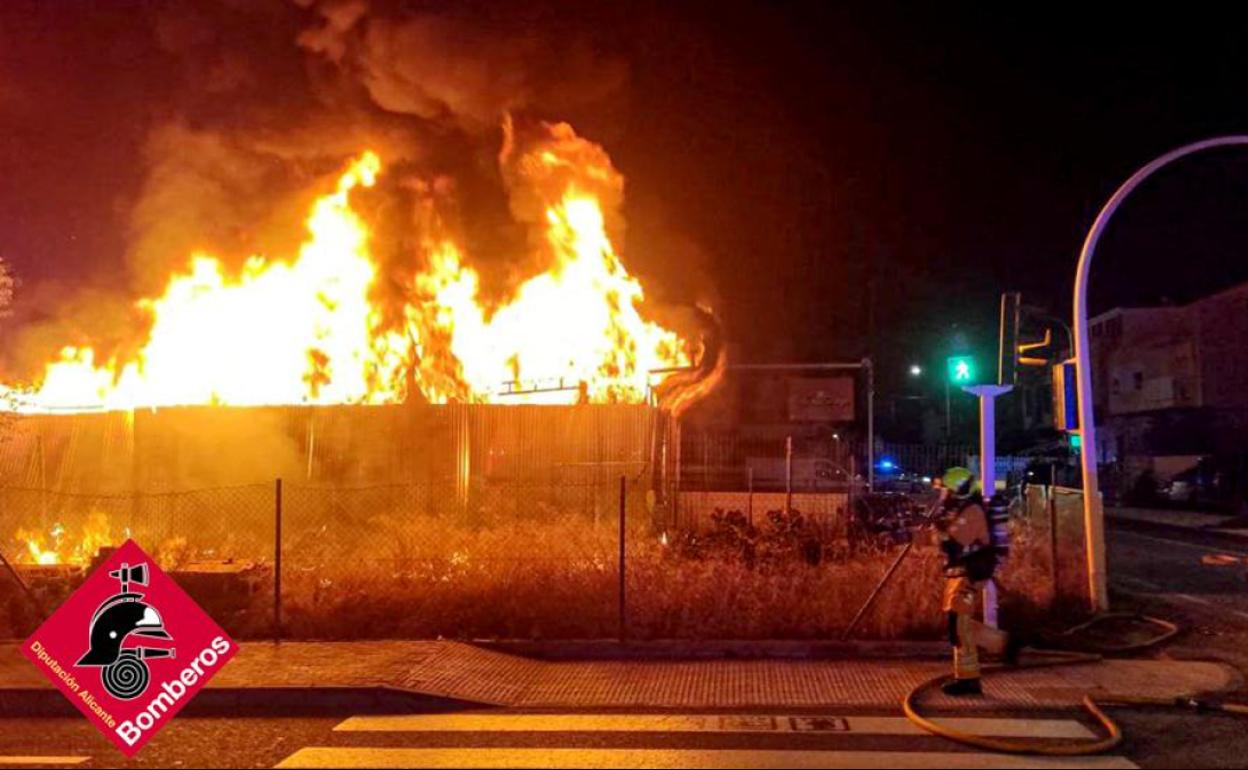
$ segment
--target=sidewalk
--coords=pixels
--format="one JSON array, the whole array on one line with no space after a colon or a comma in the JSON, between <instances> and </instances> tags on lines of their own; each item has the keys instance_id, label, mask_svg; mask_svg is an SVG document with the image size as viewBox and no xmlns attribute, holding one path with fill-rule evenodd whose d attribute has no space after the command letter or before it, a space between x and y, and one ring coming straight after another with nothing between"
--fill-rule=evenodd
<instances>
[{"instance_id":1,"label":"sidewalk","mask_svg":"<svg viewBox=\"0 0 1248 770\"><path fill-rule=\"evenodd\" d=\"M1188 530L1242 539L1248 542L1248 528L1243 519L1225 514L1180 510L1115 507L1107 507L1106 516L1110 519L1133 523L1139 523L1181 530Z\"/></svg>"},{"instance_id":2,"label":"sidewalk","mask_svg":"<svg viewBox=\"0 0 1248 770\"><path fill-rule=\"evenodd\" d=\"M228 710L248 705L281 713L292 704L305 707L318 700L330 705L347 706L346 699L380 693L406 696L390 705L395 710L489 706L566 710L671 708L675 709L822 708L896 708L904 694L922 682L947 670L947 663L933 659L901 660L803 660L794 658L670 660L647 658L572 660L542 660L459 642L249 642L198 698ZM1237 689L1242 679L1232 668L1218 663L1152 660L1115 660L1093 665L1013 671L987 679L988 698L955 702L958 709L1038 709L1074 707L1085 692L1163 698L1188 697ZM22 656L16 642L0 645L0 713L16 713L26 704L41 703L43 708L55 708L61 697ZM927 704L936 708L956 705L936 695Z\"/></svg>"}]
</instances>

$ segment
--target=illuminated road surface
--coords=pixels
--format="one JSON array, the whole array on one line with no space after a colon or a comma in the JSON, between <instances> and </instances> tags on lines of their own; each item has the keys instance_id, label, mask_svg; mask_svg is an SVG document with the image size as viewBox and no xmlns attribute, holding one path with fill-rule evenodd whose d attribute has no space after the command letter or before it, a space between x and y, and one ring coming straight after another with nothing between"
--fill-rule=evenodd
<instances>
[{"instance_id":1,"label":"illuminated road surface","mask_svg":"<svg viewBox=\"0 0 1248 770\"><path fill-rule=\"evenodd\" d=\"M318 716L178 717L130 762L82 717L0 718L0 767L128 768L322 766L538 767L677 766L823 767L1132 767L1127 760L1147 768L1198 767L1241 767L1248 752L1248 733L1241 718L1179 711L1114 709L1128 739L1111 758L1041 761L964 751L943 739L917 734L892 711L878 710L864 716L847 709L834 712L722 713L637 712L605 714L480 711L399 716ZM975 721L946 721L987 734L1053 740L1085 734L1078 713L1044 712L1031 719L1020 713L980 714Z\"/></svg>"},{"instance_id":2,"label":"illuminated road surface","mask_svg":"<svg viewBox=\"0 0 1248 770\"><path fill-rule=\"evenodd\" d=\"M278 766L284 768L624 768L856 768L1136 768L1135 764L1121 757L1081 759L1050 759L967 753L818 751L786 750L756 751L742 750L566 749L419 749L385 748L309 748L299 752Z\"/></svg>"},{"instance_id":3,"label":"illuminated road surface","mask_svg":"<svg viewBox=\"0 0 1248 770\"><path fill-rule=\"evenodd\" d=\"M389 768L412 767L445 768L833 768L868 767L891 768L1074 768L1133 768L1137 765L1122 757L1050 760L968 752L931 751L931 738L903 718L883 716L788 714L717 714L641 713L637 714L527 713L490 711L465 713L351 717L333 729L337 744L302 748L277 765L281 768ZM1057 719L950 718L948 725L988 736L1050 740L1088 740L1094 735L1078 721ZM723 748L667 746L669 737L692 734L737 737L732 746ZM567 746L590 737L603 735L638 739L643 743L627 747ZM509 735L544 742L540 746L472 745L482 735ZM865 740L883 740L881 751L836 744ZM428 746L429 741L457 741L464 745ZM819 741L817 749L785 744L789 743ZM752 737L757 746L743 747Z\"/></svg>"}]
</instances>

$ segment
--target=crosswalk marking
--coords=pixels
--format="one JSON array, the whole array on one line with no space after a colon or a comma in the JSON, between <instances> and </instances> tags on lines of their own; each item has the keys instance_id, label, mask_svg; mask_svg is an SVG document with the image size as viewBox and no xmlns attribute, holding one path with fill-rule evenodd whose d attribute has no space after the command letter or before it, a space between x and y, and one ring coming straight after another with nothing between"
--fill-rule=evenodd
<instances>
[{"instance_id":1,"label":"crosswalk marking","mask_svg":"<svg viewBox=\"0 0 1248 770\"><path fill-rule=\"evenodd\" d=\"M279 764L278 768L464 768L468 770L503 768L761 768L769 769L842 768L966 768L973 770L984 768L1088 768L1092 770L1135 769L1136 765L1121 757L1044 758L975 753L761 750L516 748L402 748L311 747L302 749Z\"/></svg>"},{"instance_id":2,"label":"crosswalk marking","mask_svg":"<svg viewBox=\"0 0 1248 770\"><path fill-rule=\"evenodd\" d=\"M89 761L90 757L84 756L26 756L14 755L12 756L0 756L0 765L5 766L14 765L27 766L34 765L41 766L45 765L52 766L79 765Z\"/></svg>"},{"instance_id":3,"label":"crosswalk marking","mask_svg":"<svg viewBox=\"0 0 1248 770\"><path fill-rule=\"evenodd\" d=\"M656 732L785 733L836 733L895 736L925 735L922 730L903 717L725 714L559 714L462 712L451 714L421 714L386 716L355 716L333 728L341 732ZM1084 725L1072 720L977 718L947 718L939 721L951 728L974 734L995 737L1087 740L1095 736Z\"/></svg>"}]
</instances>

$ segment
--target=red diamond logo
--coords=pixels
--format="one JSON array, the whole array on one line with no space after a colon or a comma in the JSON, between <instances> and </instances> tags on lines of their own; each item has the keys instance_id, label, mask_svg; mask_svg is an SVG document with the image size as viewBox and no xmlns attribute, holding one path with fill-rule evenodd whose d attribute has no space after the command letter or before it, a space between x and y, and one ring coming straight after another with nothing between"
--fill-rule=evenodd
<instances>
[{"instance_id":1,"label":"red diamond logo","mask_svg":"<svg viewBox=\"0 0 1248 770\"><path fill-rule=\"evenodd\" d=\"M130 758L157 732L165 726L236 653L237 645L132 539L116 550L24 644L24 655L103 733Z\"/></svg>"}]
</instances>

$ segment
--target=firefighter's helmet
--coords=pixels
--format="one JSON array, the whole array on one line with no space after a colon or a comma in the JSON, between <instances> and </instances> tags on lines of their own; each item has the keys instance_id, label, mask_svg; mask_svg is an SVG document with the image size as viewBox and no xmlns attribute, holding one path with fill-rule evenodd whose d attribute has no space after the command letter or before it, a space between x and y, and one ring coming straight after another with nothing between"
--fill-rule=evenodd
<instances>
[{"instance_id":1,"label":"firefighter's helmet","mask_svg":"<svg viewBox=\"0 0 1248 770\"><path fill-rule=\"evenodd\" d=\"M952 495L958 497L965 497L970 495L974 488L975 482L975 476L969 469L962 467L952 467L947 470L942 478L942 485Z\"/></svg>"},{"instance_id":2,"label":"firefighter's helmet","mask_svg":"<svg viewBox=\"0 0 1248 770\"><path fill-rule=\"evenodd\" d=\"M173 639L165 629L159 613L151 606L139 600L135 594L118 596L99 609L92 620L90 631L90 649L78 662L78 666L109 666L119 659L123 642L131 635L149 638L168 640Z\"/></svg>"}]
</instances>

